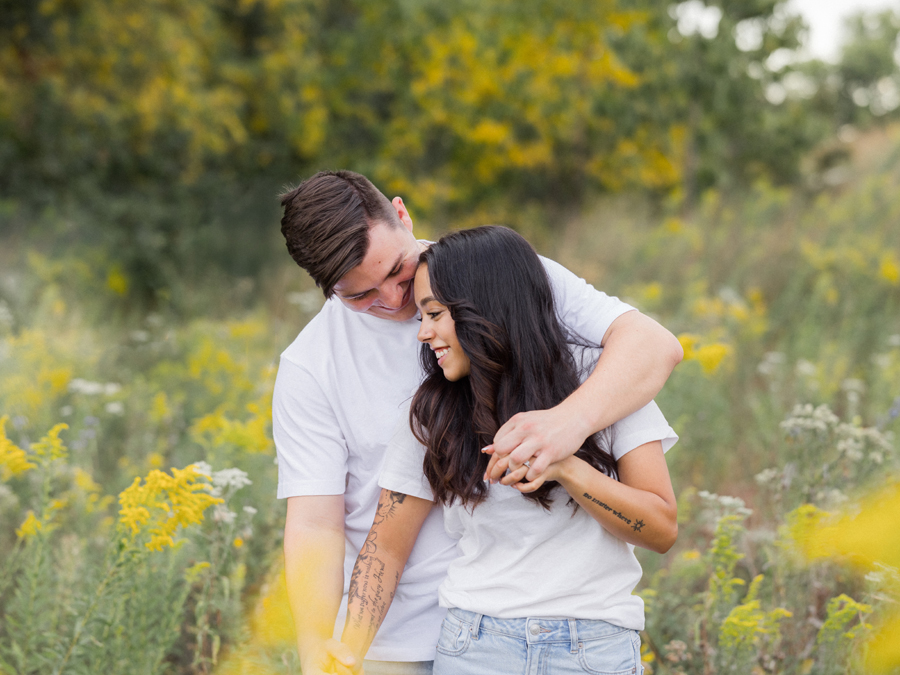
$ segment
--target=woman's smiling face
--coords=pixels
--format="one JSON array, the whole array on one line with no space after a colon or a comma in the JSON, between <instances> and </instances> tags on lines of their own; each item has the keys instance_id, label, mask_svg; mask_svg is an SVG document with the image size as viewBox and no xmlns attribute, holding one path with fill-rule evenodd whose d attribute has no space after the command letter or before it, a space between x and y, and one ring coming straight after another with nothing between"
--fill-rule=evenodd
<instances>
[{"instance_id":1,"label":"woman's smiling face","mask_svg":"<svg viewBox=\"0 0 900 675\"><path fill-rule=\"evenodd\" d=\"M469 375L471 366L469 358L462 349L456 335L455 324L447 307L436 300L433 295L428 274L427 264L420 264L416 272L414 285L415 295L415 302L421 312L421 325L418 335L418 340L429 345L435 354L447 380L456 381Z\"/></svg>"}]
</instances>

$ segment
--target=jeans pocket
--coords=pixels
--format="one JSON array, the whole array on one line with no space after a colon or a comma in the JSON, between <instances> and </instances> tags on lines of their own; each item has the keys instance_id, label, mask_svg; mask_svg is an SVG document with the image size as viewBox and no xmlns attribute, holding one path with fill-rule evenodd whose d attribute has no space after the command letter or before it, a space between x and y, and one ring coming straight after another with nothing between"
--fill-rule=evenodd
<instances>
[{"instance_id":1,"label":"jeans pocket","mask_svg":"<svg viewBox=\"0 0 900 675\"><path fill-rule=\"evenodd\" d=\"M639 643L640 638L636 631L624 629L616 634L597 639L580 641L578 653L579 663L584 671L593 675L635 675L640 672Z\"/></svg>"},{"instance_id":2,"label":"jeans pocket","mask_svg":"<svg viewBox=\"0 0 900 675\"><path fill-rule=\"evenodd\" d=\"M453 616L448 614L442 622L441 630L437 646L437 651L445 655L452 656L458 656L464 653L469 645L471 634L471 625L461 622Z\"/></svg>"}]
</instances>

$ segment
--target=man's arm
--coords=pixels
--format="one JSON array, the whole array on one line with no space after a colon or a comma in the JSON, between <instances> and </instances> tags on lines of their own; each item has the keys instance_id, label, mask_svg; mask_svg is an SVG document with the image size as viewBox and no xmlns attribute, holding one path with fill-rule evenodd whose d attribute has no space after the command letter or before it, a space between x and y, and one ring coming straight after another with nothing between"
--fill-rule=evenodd
<instances>
[{"instance_id":1,"label":"man's arm","mask_svg":"<svg viewBox=\"0 0 900 675\"><path fill-rule=\"evenodd\" d=\"M296 632L298 649L303 675L319 675L331 671L333 660L347 668L335 668L335 672L356 672L361 666L350 650L333 639L334 625L343 594L343 568L345 548L344 523L344 501L342 495L328 496L300 496L288 498L284 538L285 569L288 595Z\"/></svg>"},{"instance_id":2,"label":"man's arm","mask_svg":"<svg viewBox=\"0 0 900 675\"><path fill-rule=\"evenodd\" d=\"M485 477L498 482L507 469L514 470L531 460L526 480L533 481L551 464L573 455L587 438L646 405L658 394L674 368L683 359L683 350L676 337L654 320L636 311L630 311L613 320L601 344L604 348L594 370L581 386L560 404L548 410L520 413L512 417L498 430L493 443L485 451L494 453Z\"/></svg>"}]
</instances>

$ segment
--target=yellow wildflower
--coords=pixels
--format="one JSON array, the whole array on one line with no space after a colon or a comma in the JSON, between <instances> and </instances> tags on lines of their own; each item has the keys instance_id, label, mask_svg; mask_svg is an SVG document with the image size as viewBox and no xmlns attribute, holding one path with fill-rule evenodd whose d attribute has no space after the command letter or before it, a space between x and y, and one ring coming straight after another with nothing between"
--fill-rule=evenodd
<instances>
[{"instance_id":1,"label":"yellow wildflower","mask_svg":"<svg viewBox=\"0 0 900 675\"><path fill-rule=\"evenodd\" d=\"M60 431L70 428L64 423L60 423L51 428L38 442L32 445L32 449L35 455L45 464L57 459L64 459L68 456L68 451L59 436Z\"/></svg>"},{"instance_id":2,"label":"yellow wildflower","mask_svg":"<svg viewBox=\"0 0 900 675\"><path fill-rule=\"evenodd\" d=\"M900 264L898 264L896 257L889 253L885 253L881 259L879 274L882 279L895 286L900 285Z\"/></svg>"},{"instance_id":3,"label":"yellow wildflower","mask_svg":"<svg viewBox=\"0 0 900 675\"><path fill-rule=\"evenodd\" d=\"M243 339L250 340L265 334L267 330L267 324L263 321L255 319L233 322L228 325L228 329L230 337L238 339Z\"/></svg>"},{"instance_id":4,"label":"yellow wildflower","mask_svg":"<svg viewBox=\"0 0 900 675\"><path fill-rule=\"evenodd\" d=\"M210 568L211 564L209 562L203 561L195 564L185 570L184 575L185 580L190 584L196 582L201 576L204 570Z\"/></svg>"},{"instance_id":5,"label":"yellow wildflower","mask_svg":"<svg viewBox=\"0 0 900 675\"><path fill-rule=\"evenodd\" d=\"M267 431L271 414L271 408L261 409L258 404L248 404L247 409L253 416L245 422L230 419L220 411L206 415L197 420L190 428L191 435L197 443L211 447L215 447L226 444L233 445L253 453L265 453L271 450L272 442Z\"/></svg>"},{"instance_id":6,"label":"yellow wildflower","mask_svg":"<svg viewBox=\"0 0 900 675\"><path fill-rule=\"evenodd\" d=\"M205 508L224 501L205 492L210 489L209 483L196 481L203 475L192 466L182 469L172 468L172 476L160 470L151 470L142 486L140 478L135 478L134 482L120 494L119 500L121 507L119 521L134 537L145 531L150 536L150 541L145 544L150 550L158 550L175 544L173 536L179 528L202 522Z\"/></svg>"},{"instance_id":7,"label":"yellow wildflower","mask_svg":"<svg viewBox=\"0 0 900 675\"><path fill-rule=\"evenodd\" d=\"M25 520L20 527L15 530L17 537L24 539L28 539L36 535L39 531L43 529L43 525L39 519L35 515L33 511L28 511L28 513Z\"/></svg>"},{"instance_id":8,"label":"yellow wildflower","mask_svg":"<svg viewBox=\"0 0 900 675\"><path fill-rule=\"evenodd\" d=\"M694 356L694 349L701 339L696 334L684 333L677 338L684 351L684 360L691 360Z\"/></svg>"},{"instance_id":9,"label":"yellow wildflower","mask_svg":"<svg viewBox=\"0 0 900 675\"><path fill-rule=\"evenodd\" d=\"M730 346L722 343L712 343L714 344L705 345L695 351L694 356L701 366L704 372L708 374L714 373L720 366L725 358L730 355L732 350Z\"/></svg>"},{"instance_id":10,"label":"yellow wildflower","mask_svg":"<svg viewBox=\"0 0 900 675\"><path fill-rule=\"evenodd\" d=\"M163 392L158 392L154 397L150 409L150 418L154 423L159 423L171 417L172 412L167 395Z\"/></svg>"},{"instance_id":11,"label":"yellow wildflower","mask_svg":"<svg viewBox=\"0 0 900 675\"><path fill-rule=\"evenodd\" d=\"M237 537L233 540L233 544L235 548L240 548L244 545L244 541L241 537Z\"/></svg>"},{"instance_id":12,"label":"yellow wildflower","mask_svg":"<svg viewBox=\"0 0 900 675\"><path fill-rule=\"evenodd\" d=\"M10 478L23 473L36 466L28 460L26 452L11 442L7 437L5 431L5 425L9 416L3 416L0 420L0 480L6 481Z\"/></svg>"},{"instance_id":13,"label":"yellow wildflower","mask_svg":"<svg viewBox=\"0 0 900 675\"><path fill-rule=\"evenodd\" d=\"M100 486L95 482L90 474L82 469L76 467L73 472L74 476L74 483L86 493L100 492Z\"/></svg>"},{"instance_id":14,"label":"yellow wildflower","mask_svg":"<svg viewBox=\"0 0 900 675\"><path fill-rule=\"evenodd\" d=\"M778 622L782 619L792 617L791 611L781 608L777 608L769 612L764 612L757 597L764 575L757 575L752 581L743 603L733 608L722 624L720 632L720 644L723 650L737 653L758 642L761 636L770 634L776 630Z\"/></svg>"},{"instance_id":15,"label":"yellow wildflower","mask_svg":"<svg viewBox=\"0 0 900 675\"><path fill-rule=\"evenodd\" d=\"M801 548L810 559L845 557L857 566L867 569L876 562L900 568L900 530L896 526L900 511L900 482L893 484L863 502L859 511L846 514L836 519L826 519L814 513L807 517L814 520L807 536L797 538ZM900 612L895 611L877 630L869 645L866 664L869 672L887 672L900 665Z\"/></svg>"},{"instance_id":16,"label":"yellow wildflower","mask_svg":"<svg viewBox=\"0 0 900 675\"><path fill-rule=\"evenodd\" d=\"M119 267L115 266L109 270L107 277L107 287L117 295L124 296L128 290L128 280Z\"/></svg>"}]
</instances>

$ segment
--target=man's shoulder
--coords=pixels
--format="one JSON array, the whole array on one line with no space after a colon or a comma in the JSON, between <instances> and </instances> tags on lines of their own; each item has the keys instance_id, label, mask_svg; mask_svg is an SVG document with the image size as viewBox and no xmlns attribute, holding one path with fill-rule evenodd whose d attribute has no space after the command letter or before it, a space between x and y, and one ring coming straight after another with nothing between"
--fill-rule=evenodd
<instances>
[{"instance_id":1,"label":"man's shoulder","mask_svg":"<svg viewBox=\"0 0 900 675\"><path fill-rule=\"evenodd\" d=\"M341 318L334 301L327 301L320 310L301 330L297 336L287 348L281 353L281 360L286 361L301 367L310 367L315 365L320 359L323 352L330 350L333 343L332 338L336 331L341 330Z\"/></svg>"}]
</instances>

